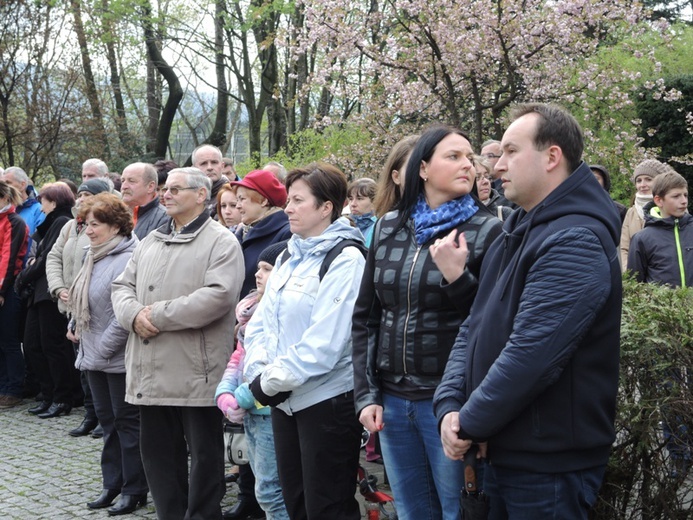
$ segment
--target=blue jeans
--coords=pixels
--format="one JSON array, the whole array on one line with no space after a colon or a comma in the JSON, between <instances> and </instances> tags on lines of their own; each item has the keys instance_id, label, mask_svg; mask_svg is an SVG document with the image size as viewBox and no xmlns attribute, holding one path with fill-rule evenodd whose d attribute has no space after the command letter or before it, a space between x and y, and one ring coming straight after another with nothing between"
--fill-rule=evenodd
<instances>
[{"instance_id":1,"label":"blue jeans","mask_svg":"<svg viewBox=\"0 0 693 520\"><path fill-rule=\"evenodd\" d=\"M271 415L247 414L244 419L244 423L248 448L249 463L255 476L255 497L261 508L265 511L267 520L290 520L285 505L279 480L271 419Z\"/></svg>"},{"instance_id":2,"label":"blue jeans","mask_svg":"<svg viewBox=\"0 0 693 520\"><path fill-rule=\"evenodd\" d=\"M486 464L484 478L485 493L490 497L491 507L489 520L534 520L538 519L567 520L587 519L589 511L596 501L605 471L605 465L580 471L552 474L531 472L501 468L492 464Z\"/></svg>"},{"instance_id":3,"label":"blue jeans","mask_svg":"<svg viewBox=\"0 0 693 520\"><path fill-rule=\"evenodd\" d=\"M19 333L21 312L20 301L13 288L9 288L5 295L4 305L0 306L0 395L8 395L21 398L23 393L25 363L21 348Z\"/></svg>"},{"instance_id":4,"label":"blue jeans","mask_svg":"<svg viewBox=\"0 0 693 520\"><path fill-rule=\"evenodd\" d=\"M459 504L459 494L464 485L463 462L448 459L444 454L438 430L437 421L432 410L432 399L413 401L406 400L387 394L383 394L383 430L379 433L383 458L400 520L456 520L460 519Z\"/></svg>"}]
</instances>

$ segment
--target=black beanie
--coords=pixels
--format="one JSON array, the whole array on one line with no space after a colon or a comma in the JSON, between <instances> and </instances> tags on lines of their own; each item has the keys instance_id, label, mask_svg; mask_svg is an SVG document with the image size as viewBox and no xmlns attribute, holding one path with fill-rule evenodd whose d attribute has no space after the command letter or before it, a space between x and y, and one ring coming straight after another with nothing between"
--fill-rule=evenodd
<instances>
[{"instance_id":1,"label":"black beanie","mask_svg":"<svg viewBox=\"0 0 693 520\"><path fill-rule=\"evenodd\" d=\"M590 169L599 173L603 180L604 189L608 192L610 191L611 183L610 176L608 172L605 167L597 164L594 164L589 166Z\"/></svg>"},{"instance_id":2,"label":"black beanie","mask_svg":"<svg viewBox=\"0 0 693 520\"><path fill-rule=\"evenodd\" d=\"M286 248L288 240L283 240L283 241L273 244L269 246L261 252L258 258L258 264L262 261L266 262L274 266L277 258Z\"/></svg>"}]
</instances>

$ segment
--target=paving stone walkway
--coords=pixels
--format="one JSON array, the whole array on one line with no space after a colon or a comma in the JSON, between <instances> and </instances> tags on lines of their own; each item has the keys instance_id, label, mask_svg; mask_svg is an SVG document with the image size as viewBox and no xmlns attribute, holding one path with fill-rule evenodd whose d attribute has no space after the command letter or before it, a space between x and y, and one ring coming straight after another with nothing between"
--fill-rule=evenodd
<instances>
[{"instance_id":1,"label":"paving stone walkway","mask_svg":"<svg viewBox=\"0 0 693 520\"><path fill-rule=\"evenodd\" d=\"M110 518L105 510L92 511L86 507L86 503L96 498L101 490L100 456L102 445L102 440L89 437L72 438L66 433L79 425L83 417L83 408L74 409L69 416L43 420L26 412L34 403L26 399L21 405L10 409L0 409L0 520L48 519L53 520L88 519L96 520ZM151 499L147 506L124 518L140 518L157 519ZM235 484L229 484L222 506L225 510L236 502L237 488ZM368 469L383 483L382 466L367 464ZM365 515L363 504L361 508Z\"/></svg>"}]
</instances>

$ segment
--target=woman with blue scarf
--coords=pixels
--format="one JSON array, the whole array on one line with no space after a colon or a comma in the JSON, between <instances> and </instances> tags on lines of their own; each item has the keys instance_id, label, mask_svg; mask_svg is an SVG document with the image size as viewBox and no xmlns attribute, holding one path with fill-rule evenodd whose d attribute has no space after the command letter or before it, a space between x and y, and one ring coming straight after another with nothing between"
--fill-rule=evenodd
<instances>
[{"instance_id":1,"label":"woman with blue scarf","mask_svg":"<svg viewBox=\"0 0 693 520\"><path fill-rule=\"evenodd\" d=\"M380 432L382 454L400 519L436 519L457 520L459 516L459 493L464 485L463 463L445 458L432 409L432 400L460 325L469 313L478 285L478 275L484 254L501 231L501 222L484 209L472 193L476 176L473 164L473 150L466 136L459 130L445 126L436 126L424 132L412 152L407 167L403 196L394 210L384 215L376 225L353 317L352 338L356 411L361 422L370 432Z\"/></svg>"},{"instance_id":2,"label":"woman with blue scarf","mask_svg":"<svg viewBox=\"0 0 693 520\"><path fill-rule=\"evenodd\" d=\"M348 190L348 198L350 213L357 227L362 233L366 247L369 247L372 240L373 232L376 220L374 204L374 199L376 194L377 186L376 182L372 179L368 178L361 178L351 183Z\"/></svg>"}]
</instances>

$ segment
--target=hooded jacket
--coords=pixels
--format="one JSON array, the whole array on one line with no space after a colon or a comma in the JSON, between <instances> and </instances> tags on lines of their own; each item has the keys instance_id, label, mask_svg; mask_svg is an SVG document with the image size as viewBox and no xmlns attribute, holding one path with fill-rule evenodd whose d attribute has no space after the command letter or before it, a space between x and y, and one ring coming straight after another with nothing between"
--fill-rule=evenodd
<instances>
[{"instance_id":1,"label":"hooded jacket","mask_svg":"<svg viewBox=\"0 0 693 520\"><path fill-rule=\"evenodd\" d=\"M662 218L659 210L653 202L644 208L645 220L644 229L633 236L628 258L628 269L634 272L637 280L641 282L666 284L675 287L693 287L693 216L687 213L677 219L672 217Z\"/></svg>"},{"instance_id":2,"label":"hooded jacket","mask_svg":"<svg viewBox=\"0 0 693 520\"><path fill-rule=\"evenodd\" d=\"M177 234L172 234L170 221L148 235L136 248L124 271L113 283L112 298L114 312L120 325L130 332L125 355L126 373L126 402L138 405L207 407L215 406L214 393L231 353L235 320L234 313L242 280L243 261L239 243L230 232L204 212ZM155 336L145 340L133 331L133 322L144 306L151 306L151 322L161 331Z\"/></svg>"},{"instance_id":3,"label":"hooded jacket","mask_svg":"<svg viewBox=\"0 0 693 520\"><path fill-rule=\"evenodd\" d=\"M501 230L501 222L480 207L476 213L456 227L457 231L465 233L469 249L467 267L461 276L452 283L446 283L430 255L429 248L436 238L448 235L450 230L443 231L421 246L417 245L414 226L411 220L402 229L396 230L400 212L392 211L383 216L376 226L353 318L355 404L357 413L368 405L375 404L382 405L382 390L408 399L412 388L420 399L430 399L440 381L453 343L461 322L468 314L477 292L479 275L482 259Z\"/></svg>"},{"instance_id":4,"label":"hooded jacket","mask_svg":"<svg viewBox=\"0 0 693 520\"><path fill-rule=\"evenodd\" d=\"M435 395L434 411L439 421L450 412L459 411L460 438L488 441L488 455L492 464L522 471L551 473L574 471L606 464L615 435L614 422L618 383L621 306L621 276L618 255L620 219L608 195L598 183L584 163L529 213L520 208L511 215L483 262L479 290L470 315L459 330L442 382Z\"/></svg>"},{"instance_id":5,"label":"hooded jacket","mask_svg":"<svg viewBox=\"0 0 693 520\"><path fill-rule=\"evenodd\" d=\"M246 384L261 375L261 387L265 394L272 396L280 392L291 391L289 398L277 407L286 413L291 414L333 397L353 390L351 318L365 263L362 253L355 247L346 247L334 260L321 281L319 272L327 253L341 240L349 239L363 243L363 238L358 229L351 227L346 218L342 217L332 223L321 235L303 239L295 234L288 242L289 258L283 262L280 255L270 276L263 296L253 316L247 324L245 335L246 358L243 373Z\"/></svg>"},{"instance_id":6,"label":"hooded jacket","mask_svg":"<svg viewBox=\"0 0 693 520\"><path fill-rule=\"evenodd\" d=\"M129 333L119 325L115 317L111 300L111 284L122 273L138 242L137 237L133 234L130 238L124 237L120 243L104 257L94 263L88 293L90 316L89 331L80 331L80 346L75 365L80 370L102 371L109 373L125 373L125 348Z\"/></svg>"}]
</instances>

